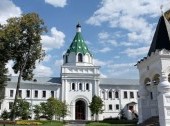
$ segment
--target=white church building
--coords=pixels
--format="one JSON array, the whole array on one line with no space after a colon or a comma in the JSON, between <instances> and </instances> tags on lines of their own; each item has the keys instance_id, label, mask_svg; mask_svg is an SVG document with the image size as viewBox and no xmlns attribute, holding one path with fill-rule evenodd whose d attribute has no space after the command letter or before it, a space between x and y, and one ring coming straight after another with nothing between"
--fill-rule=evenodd
<instances>
[{"instance_id":1,"label":"white church building","mask_svg":"<svg viewBox=\"0 0 170 126\"><path fill-rule=\"evenodd\" d=\"M63 56L63 63L61 69L60 77L36 77L31 81L21 81L21 84L19 92L20 97L27 100L31 105L31 110L33 110L34 105L38 104L41 102L45 102L48 98L53 97L60 100L65 101L68 106L69 114L64 118L67 120L91 120L92 116L89 107L91 101L93 96L96 95L100 97L103 101L103 113L99 115L99 119L110 118L118 117L121 109L122 110L123 108L125 115L130 119L134 118L129 115L130 110L138 111L138 96L139 80L131 79L123 79L105 78L101 78L100 73L100 66L96 66L93 61L93 56L87 46L82 36L80 23L76 27L76 34L73 40L65 54ZM10 111L14 98L16 89L17 77L10 77L5 88L5 98L0 101L0 114L4 110ZM154 57L152 61L150 59L145 63L138 63L139 68L143 67L144 70L141 70L141 75L146 76L144 72L148 69L152 69L154 65L159 65L161 61L155 59L160 57L159 53L164 54L162 51L152 55L150 56ZM162 88L165 87L160 87L162 94L160 95L160 99L166 96ZM141 121L150 116L150 115L145 116L145 114L139 117ZM158 85L153 85L152 87L155 91L153 94L153 98L156 94L156 89L154 88ZM143 80L144 79L140 79L140 83L144 88ZM157 104L152 108L159 110ZM140 106L146 103L140 100ZM166 62L166 57L169 56L169 53L165 55L164 59ZM158 74L161 75L160 69L154 69L159 71ZM34 118L34 114L32 111L32 119ZM147 74L148 79L151 77ZM169 94L166 98L170 98ZM155 115L159 114L156 111ZM150 66L153 61L152 66ZM149 67L144 67L142 66L147 66ZM145 93L142 94L145 96ZM157 102L157 100L154 101Z\"/></svg>"},{"instance_id":2,"label":"white church building","mask_svg":"<svg viewBox=\"0 0 170 126\"><path fill-rule=\"evenodd\" d=\"M139 112L139 123L141 123L145 121L154 117L155 117L159 118L159 122L160 126L170 126L170 21L169 11L167 11L160 17L150 48L148 53L147 56L142 59L136 64L139 71L140 80L139 81L140 85L139 92L140 97L138 102Z\"/></svg>"}]
</instances>

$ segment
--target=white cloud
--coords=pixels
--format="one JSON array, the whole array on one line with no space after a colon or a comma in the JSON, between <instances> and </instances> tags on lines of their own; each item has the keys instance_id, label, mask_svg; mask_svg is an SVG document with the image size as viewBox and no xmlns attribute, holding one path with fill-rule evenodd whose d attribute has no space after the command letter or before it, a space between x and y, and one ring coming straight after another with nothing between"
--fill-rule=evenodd
<instances>
[{"instance_id":1,"label":"white cloud","mask_svg":"<svg viewBox=\"0 0 170 126\"><path fill-rule=\"evenodd\" d=\"M43 45L43 47L46 51L51 50L57 48L61 48L63 45L65 41L64 38L65 40L65 34L63 32L59 31L54 27L52 27L51 30L51 35L43 35L41 36L42 40L41 41Z\"/></svg>"},{"instance_id":2,"label":"white cloud","mask_svg":"<svg viewBox=\"0 0 170 126\"><path fill-rule=\"evenodd\" d=\"M7 19L13 17L19 17L22 13L21 9L14 4L11 0L1 0L0 3L1 1L0 6L0 22L1 24L5 24Z\"/></svg>"},{"instance_id":3,"label":"white cloud","mask_svg":"<svg viewBox=\"0 0 170 126\"><path fill-rule=\"evenodd\" d=\"M137 68L136 70L134 65L137 63L133 63L133 62L131 63L126 63L114 64L110 64L107 69L108 69L107 72L107 73L109 76L110 77L114 77L129 78L127 79L132 78L136 78L138 77L137 70Z\"/></svg>"},{"instance_id":4,"label":"white cloud","mask_svg":"<svg viewBox=\"0 0 170 126\"><path fill-rule=\"evenodd\" d=\"M62 59L60 60L56 60L55 63L56 68L57 67L61 67L62 63L63 65L63 60Z\"/></svg>"},{"instance_id":5,"label":"white cloud","mask_svg":"<svg viewBox=\"0 0 170 126\"><path fill-rule=\"evenodd\" d=\"M8 68L8 73L6 74L14 76L18 76L18 74L15 74L12 68L14 64L15 63L11 60L9 61L8 62L6 65L7 70Z\"/></svg>"},{"instance_id":6,"label":"white cloud","mask_svg":"<svg viewBox=\"0 0 170 126\"><path fill-rule=\"evenodd\" d=\"M131 16L135 17L148 15L151 16L155 16L160 14L160 6L162 3L166 3L169 1L167 0L139 0L141 1L135 0L102 0L101 3L100 8L94 12L93 16L90 17L87 21L88 24L99 25L104 22L108 22L111 24L117 24L118 21L119 23L119 17L127 16Z\"/></svg>"},{"instance_id":7,"label":"white cloud","mask_svg":"<svg viewBox=\"0 0 170 126\"><path fill-rule=\"evenodd\" d=\"M129 48L122 52L122 53L126 54L130 57L134 57L142 55L144 55L148 52L149 48L150 47L141 47L139 48L132 48L134 49L130 48Z\"/></svg>"},{"instance_id":8,"label":"white cloud","mask_svg":"<svg viewBox=\"0 0 170 126\"><path fill-rule=\"evenodd\" d=\"M53 72L51 68L44 65L40 63L41 64L37 63L36 66L36 68L33 73L34 73L35 76L39 77L52 76Z\"/></svg>"},{"instance_id":9,"label":"white cloud","mask_svg":"<svg viewBox=\"0 0 170 126\"><path fill-rule=\"evenodd\" d=\"M117 43L113 35L112 35L107 32L101 32L99 33L98 34L99 42L100 42L105 45L108 44L110 44L114 46L117 46Z\"/></svg>"},{"instance_id":10,"label":"white cloud","mask_svg":"<svg viewBox=\"0 0 170 126\"><path fill-rule=\"evenodd\" d=\"M87 23L93 25L100 25L105 22L108 22L110 27L115 28L115 27L120 29L121 30L126 30L127 36L126 34L127 40L134 42L143 43L147 45L151 42L151 40L154 29L153 25L150 22L149 18L151 18L157 16L161 14L160 7L161 4L166 4L170 5L170 2L167 0L139 0L141 1L135 0L102 0L99 7L94 13L86 22Z\"/></svg>"},{"instance_id":11,"label":"white cloud","mask_svg":"<svg viewBox=\"0 0 170 126\"><path fill-rule=\"evenodd\" d=\"M52 57L49 53L47 56L46 54L43 60L45 62L49 62L51 59Z\"/></svg>"},{"instance_id":12,"label":"white cloud","mask_svg":"<svg viewBox=\"0 0 170 126\"><path fill-rule=\"evenodd\" d=\"M45 4L46 3L53 5L55 7L63 7L67 5L67 0L45 0Z\"/></svg>"},{"instance_id":13,"label":"white cloud","mask_svg":"<svg viewBox=\"0 0 170 126\"><path fill-rule=\"evenodd\" d=\"M100 32L98 35L99 39L108 39L110 35L106 32Z\"/></svg>"},{"instance_id":14,"label":"white cloud","mask_svg":"<svg viewBox=\"0 0 170 126\"><path fill-rule=\"evenodd\" d=\"M103 66L107 64L107 62L102 61L98 59L93 59L94 63L94 65L99 66Z\"/></svg>"},{"instance_id":15,"label":"white cloud","mask_svg":"<svg viewBox=\"0 0 170 126\"><path fill-rule=\"evenodd\" d=\"M112 50L108 47L105 47L101 49L98 51L104 53L111 51Z\"/></svg>"},{"instance_id":16,"label":"white cloud","mask_svg":"<svg viewBox=\"0 0 170 126\"><path fill-rule=\"evenodd\" d=\"M51 76L53 73L52 69L49 67L45 66L42 64L37 62L36 64L36 68L33 72L35 76L40 76L38 77L45 76ZM20 74L15 74L12 68L14 64L15 63L11 60L6 64L6 68L8 68L8 73L6 74L14 76L18 76Z\"/></svg>"},{"instance_id":17,"label":"white cloud","mask_svg":"<svg viewBox=\"0 0 170 126\"><path fill-rule=\"evenodd\" d=\"M103 78L107 78L107 75L104 74L100 72L100 77Z\"/></svg>"}]
</instances>

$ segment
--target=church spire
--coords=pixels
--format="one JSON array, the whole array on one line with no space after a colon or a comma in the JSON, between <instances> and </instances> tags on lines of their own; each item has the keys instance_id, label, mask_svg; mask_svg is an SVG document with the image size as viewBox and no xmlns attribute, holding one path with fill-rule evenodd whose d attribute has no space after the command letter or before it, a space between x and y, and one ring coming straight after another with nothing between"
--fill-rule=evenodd
<instances>
[{"instance_id":1,"label":"church spire","mask_svg":"<svg viewBox=\"0 0 170 126\"><path fill-rule=\"evenodd\" d=\"M156 29L151 45L148 53L148 56L150 56L152 52L155 52L157 50L161 50L163 49L170 50L170 24L164 15L164 13L160 18L157 26Z\"/></svg>"},{"instance_id":2,"label":"church spire","mask_svg":"<svg viewBox=\"0 0 170 126\"><path fill-rule=\"evenodd\" d=\"M81 25L78 23L76 26L77 32L81 32Z\"/></svg>"},{"instance_id":3,"label":"church spire","mask_svg":"<svg viewBox=\"0 0 170 126\"><path fill-rule=\"evenodd\" d=\"M75 36L68 50L67 49L67 53L75 52L76 54L80 53L84 55L87 53L91 55L90 51L89 51L87 46L82 36L81 31L81 25L78 23L76 26L77 31Z\"/></svg>"}]
</instances>

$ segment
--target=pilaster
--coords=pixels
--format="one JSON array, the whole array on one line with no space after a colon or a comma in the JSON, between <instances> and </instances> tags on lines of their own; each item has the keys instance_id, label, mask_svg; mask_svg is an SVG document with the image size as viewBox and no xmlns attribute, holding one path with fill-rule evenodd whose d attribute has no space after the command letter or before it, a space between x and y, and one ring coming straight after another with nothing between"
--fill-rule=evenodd
<instances>
[{"instance_id":1,"label":"pilaster","mask_svg":"<svg viewBox=\"0 0 170 126\"><path fill-rule=\"evenodd\" d=\"M146 118L145 116L145 112L144 109L143 111L144 101L146 101L148 95L148 91L146 89L144 84L142 84L141 86L140 84L139 94L140 98L138 100L138 107L139 113L138 111L139 115L138 113L139 117L138 124L142 123Z\"/></svg>"},{"instance_id":2,"label":"pilaster","mask_svg":"<svg viewBox=\"0 0 170 126\"><path fill-rule=\"evenodd\" d=\"M159 120L160 126L170 126L170 84L167 79L167 78L163 72L162 75L161 82L158 86L158 90L160 93L158 97L158 105L159 107L158 106L159 112Z\"/></svg>"}]
</instances>

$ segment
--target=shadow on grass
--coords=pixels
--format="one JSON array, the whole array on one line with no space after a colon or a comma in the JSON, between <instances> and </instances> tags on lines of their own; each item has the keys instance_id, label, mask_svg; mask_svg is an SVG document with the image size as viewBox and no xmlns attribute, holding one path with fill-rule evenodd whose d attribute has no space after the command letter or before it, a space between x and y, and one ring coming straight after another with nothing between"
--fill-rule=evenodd
<instances>
[{"instance_id":1,"label":"shadow on grass","mask_svg":"<svg viewBox=\"0 0 170 126\"><path fill-rule=\"evenodd\" d=\"M87 126L137 126L137 120L105 120L101 121L96 121L98 122L94 121L89 121L85 124L87 124Z\"/></svg>"}]
</instances>

